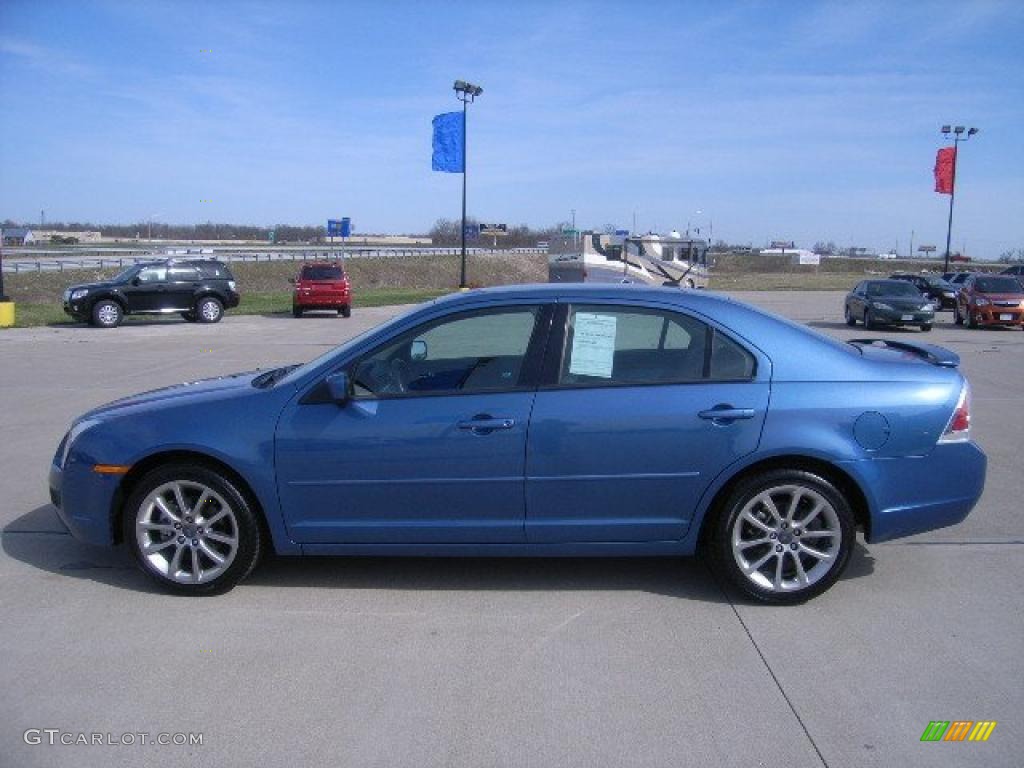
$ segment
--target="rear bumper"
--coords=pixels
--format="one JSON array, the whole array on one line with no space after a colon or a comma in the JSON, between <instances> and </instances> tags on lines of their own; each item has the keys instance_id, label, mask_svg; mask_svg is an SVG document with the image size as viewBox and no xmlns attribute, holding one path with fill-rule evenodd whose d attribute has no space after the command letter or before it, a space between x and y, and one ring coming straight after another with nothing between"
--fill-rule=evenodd
<instances>
[{"instance_id":1,"label":"rear bumper","mask_svg":"<svg viewBox=\"0 0 1024 768\"><path fill-rule=\"evenodd\" d=\"M344 293L330 293L293 295L293 307L315 308L320 307L336 308L349 305L351 300L350 293L346 292Z\"/></svg>"},{"instance_id":2,"label":"rear bumper","mask_svg":"<svg viewBox=\"0 0 1024 768\"><path fill-rule=\"evenodd\" d=\"M886 459L873 459L840 463L841 467L855 477L867 497L871 517L865 538L872 543L908 536L958 524L964 520L977 503L983 493L988 458L974 442L939 445L928 456Z\"/></svg>"}]
</instances>

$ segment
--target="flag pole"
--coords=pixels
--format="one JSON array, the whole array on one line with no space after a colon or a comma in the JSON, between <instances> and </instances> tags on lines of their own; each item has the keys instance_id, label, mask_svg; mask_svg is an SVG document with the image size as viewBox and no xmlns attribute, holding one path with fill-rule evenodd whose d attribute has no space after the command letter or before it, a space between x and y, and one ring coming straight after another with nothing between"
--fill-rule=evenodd
<instances>
[{"instance_id":1,"label":"flag pole","mask_svg":"<svg viewBox=\"0 0 1024 768\"><path fill-rule=\"evenodd\" d=\"M953 215L955 196L956 173L958 157L957 146L959 141L959 137L954 137L954 148L952 170L950 198L949 211L948 215L944 273L949 272L951 237L951 228Z\"/></svg>"},{"instance_id":2,"label":"flag pole","mask_svg":"<svg viewBox=\"0 0 1024 768\"><path fill-rule=\"evenodd\" d=\"M462 205L461 228L461 246L460 279L459 287L461 291L467 289L466 272L466 199L467 177L467 148L466 144L467 130L466 122L468 113L467 108L467 100L463 99L462 146L463 161L462 166Z\"/></svg>"}]
</instances>

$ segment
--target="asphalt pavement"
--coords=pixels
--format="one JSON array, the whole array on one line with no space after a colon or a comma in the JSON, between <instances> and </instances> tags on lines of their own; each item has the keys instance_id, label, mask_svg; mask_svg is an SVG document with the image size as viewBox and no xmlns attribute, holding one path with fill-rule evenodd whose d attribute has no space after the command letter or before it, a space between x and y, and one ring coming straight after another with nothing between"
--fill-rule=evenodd
<instances>
[{"instance_id":1,"label":"asphalt pavement","mask_svg":"<svg viewBox=\"0 0 1024 768\"><path fill-rule=\"evenodd\" d=\"M736 295L840 338L880 335L939 343L959 353L974 394L972 433L990 457L987 490L973 514L960 526L882 545L857 544L848 572L828 593L800 607L757 606L718 584L699 559L270 559L228 595L198 600L156 593L123 551L89 547L67 536L47 501L46 474L56 445L76 414L117 397L186 380L307 360L395 313L397 308L355 309L352 318L229 316L215 327L160 320L107 331L78 326L0 331L0 766L326 765L347 766L787 766L1019 766L1024 752L1024 600L1016 580L1024 570L1024 538L1021 534L1024 332L958 328L944 312L932 332L849 329L842 322L842 293L773 292ZM933 720L997 720L988 742L920 742ZM159 736L201 735L202 744L151 744Z\"/></svg>"}]
</instances>

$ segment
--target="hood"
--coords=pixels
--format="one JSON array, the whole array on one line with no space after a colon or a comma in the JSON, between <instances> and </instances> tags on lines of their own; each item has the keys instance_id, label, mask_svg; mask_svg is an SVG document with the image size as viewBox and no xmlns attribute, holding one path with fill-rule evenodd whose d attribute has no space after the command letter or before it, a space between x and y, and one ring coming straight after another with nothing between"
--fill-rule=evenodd
<instances>
[{"instance_id":1,"label":"hood","mask_svg":"<svg viewBox=\"0 0 1024 768\"><path fill-rule=\"evenodd\" d=\"M142 407L149 408L160 408L170 405L178 405L206 399L215 399L236 393L252 391L251 381L262 371L249 371L174 385L134 395L108 403L92 410L82 416L80 420L116 415L126 410Z\"/></svg>"},{"instance_id":2,"label":"hood","mask_svg":"<svg viewBox=\"0 0 1024 768\"><path fill-rule=\"evenodd\" d=\"M97 282L74 284L66 288L66 291L72 291L84 289L91 290L110 289L124 284L111 281L100 281Z\"/></svg>"}]
</instances>

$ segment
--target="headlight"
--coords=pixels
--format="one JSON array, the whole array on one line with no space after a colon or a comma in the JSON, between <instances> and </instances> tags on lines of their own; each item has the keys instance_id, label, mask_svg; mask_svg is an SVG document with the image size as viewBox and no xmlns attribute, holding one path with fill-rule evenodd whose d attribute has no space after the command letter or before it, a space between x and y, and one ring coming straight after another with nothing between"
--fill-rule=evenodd
<instances>
[{"instance_id":1,"label":"headlight","mask_svg":"<svg viewBox=\"0 0 1024 768\"><path fill-rule=\"evenodd\" d=\"M69 431L64 442L64 449L61 458L60 467L63 469L65 465L73 444L84 432L101 422L97 419L87 419L74 423Z\"/></svg>"},{"instance_id":2,"label":"headlight","mask_svg":"<svg viewBox=\"0 0 1024 768\"><path fill-rule=\"evenodd\" d=\"M234 280L230 280L229 282L228 280L228 286L231 291L235 291L236 289L236 283Z\"/></svg>"},{"instance_id":3,"label":"headlight","mask_svg":"<svg viewBox=\"0 0 1024 768\"><path fill-rule=\"evenodd\" d=\"M933 304L929 303L927 303L922 306L921 311L929 312L930 311L934 311L935 308Z\"/></svg>"},{"instance_id":4,"label":"headlight","mask_svg":"<svg viewBox=\"0 0 1024 768\"><path fill-rule=\"evenodd\" d=\"M873 302L872 306L876 309L889 310L893 310L892 306L888 304L880 302Z\"/></svg>"},{"instance_id":5,"label":"headlight","mask_svg":"<svg viewBox=\"0 0 1024 768\"><path fill-rule=\"evenodd\" d=\"M988 306L991 302L987 299L980 297L975 297L974 302L975 306Z\"/></svg>"},{"instance_id":6,"label":"headlight","mask_svg":"<svg viewBox=\"0 0 1024 768\"><path fill-rule=\"evenodd\" d=\"M77 300L85 297L88 293L88 289L75 289L70 294L70 300Z\"/></svg>"},{"instance_id":7,"label":"headlight","mask_svg":"<svg viewBox=\"0 0 1024 768\"><path fill-rule=\"evenodd\" d=\"M948 298L955 298L955 293L950 291L945 291L947 292L943 292L943 296L944 296Z\"/></svg>"}]
</instances>

